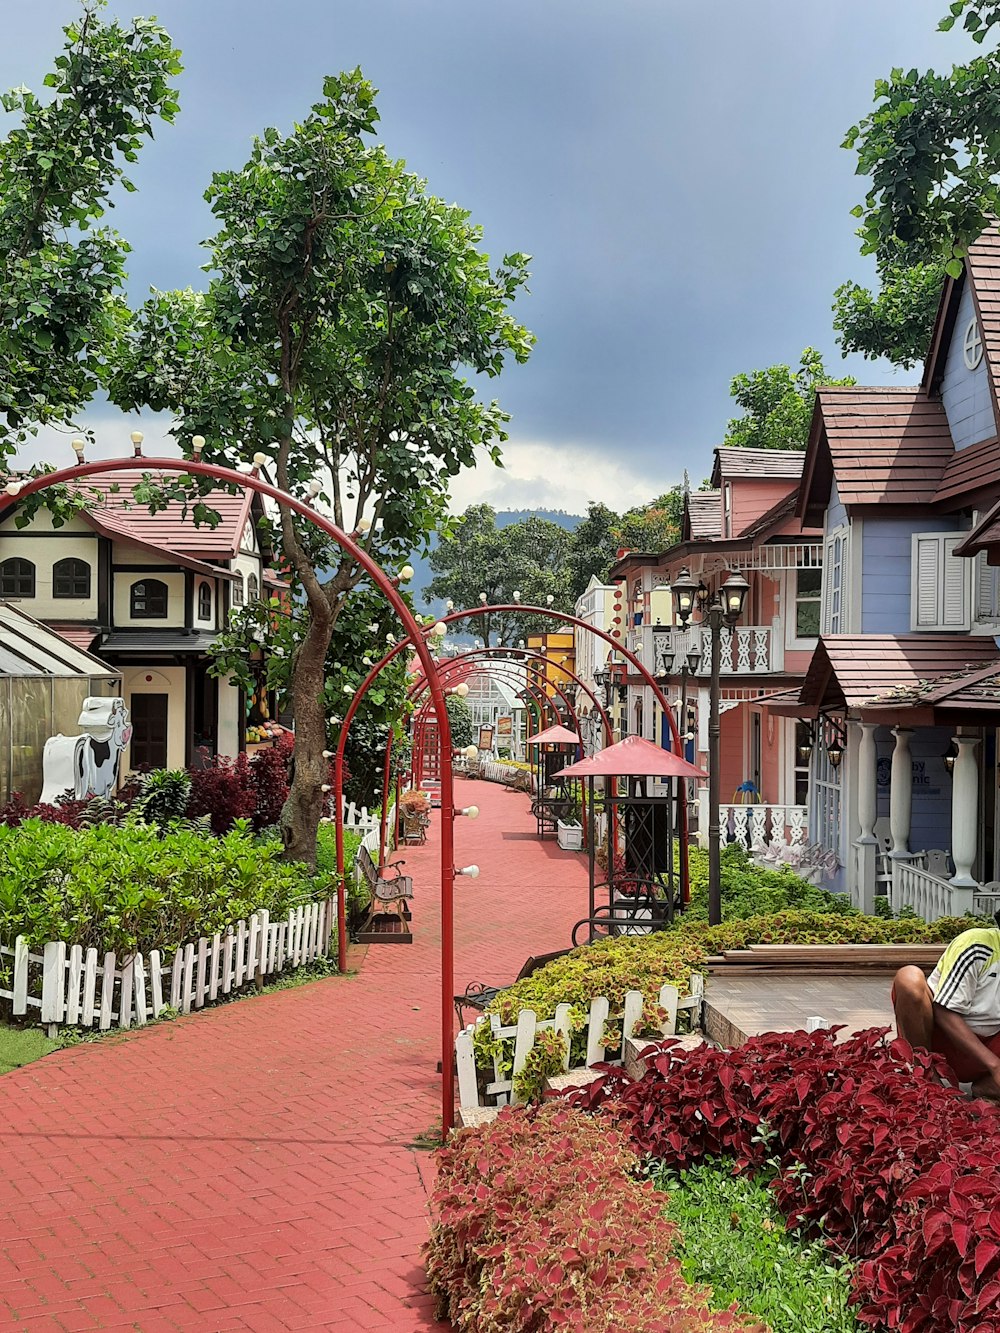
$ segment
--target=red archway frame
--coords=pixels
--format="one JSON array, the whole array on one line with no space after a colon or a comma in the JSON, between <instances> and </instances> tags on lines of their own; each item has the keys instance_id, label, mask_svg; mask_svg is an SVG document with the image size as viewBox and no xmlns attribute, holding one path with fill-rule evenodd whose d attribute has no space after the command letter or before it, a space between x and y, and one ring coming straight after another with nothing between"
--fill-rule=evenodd
<instances>
[{"instance_id":1,"label":"red archway frame","mask_svg":"<svg viewBox=\"0 0 1000 1333\"><path fill-rule=\"evenodd\" d=\"M91 476L140 468L150 472L169 472L202 477L258 492L314 523L360 566L393 607L427 675L437 718L442 751L440 876L442 951L441 999L442 1131L445 1137L454 1124L454 1050L452 1017L454 973L454 804L449 721L443 691L435 673L435 663L417 620L389 576L357 541L308 504L284 493L260 478L255 468L250 474L184 458L144 458L137 452L133 457L82 463L22 481L14 493L0 489L0 515L33 493ZM337 812L339 886L337 915L343 921L346 887L343 880L342 807L338 791ZM341 954L342 967L347 955L344 949Z\"/></svg>"},{"instance_id":2,"label":"red archway frame","mask_svg":"<svg viewBox=\"0 0 1000 1333\"><path fill-rule=\"evenodd\" d=\"M681 756L684 752L673 711L652 674L628 648L607 632L569 613L517 603L479 606L447 613L438 623L448 624L499 611L540 616L573 625L593 634L621 654L633 667L651 689L667 720L675 752ZM344 753L349 725L368 689L386 665L408 646L409 640L403 639L373 665L349 705L339 732L335 764L335 807L338 873L342 876L344 869L342 806ZM683 902L689 901L689 869L687 853L687 802L681 800L678 833L684 853L680 859L680 882ZM341 899L341 914L338 924L341 957L346 959L346 917ZM419 637L424 641L430 632L430 627L423 627ZM451 756L449 731L447 735L449 770ZM419 655L426 676L427 668L424 657Z\"/></svg>"}]
</instances>

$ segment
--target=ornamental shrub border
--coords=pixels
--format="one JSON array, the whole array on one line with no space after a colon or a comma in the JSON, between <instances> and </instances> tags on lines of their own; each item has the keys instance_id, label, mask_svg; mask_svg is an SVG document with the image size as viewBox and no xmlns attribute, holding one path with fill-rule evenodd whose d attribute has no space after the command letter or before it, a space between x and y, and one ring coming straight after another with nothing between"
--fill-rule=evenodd
<instances>
[{"instance_id":1,"label":"ornamental shrub border","mask_svg":"<svg viewBox=\"0 0 1000 1333\"><path fill-rule=\"evenodd\" d=\"M436 1218L426 1250L428 1274L441 1317L447 1317L461 1333L530 1333L553 1329L575 1329L592 1333L696 1333L720 1329L767 1332L766 1327L733 1310L711 1311L706 1290L687 1284L673 1252L677 1232L651 1183L634 1179L639 1161L624 1135L605 1121L551 1102L544 1107L504 1111L487 1127L459 1132L437 1153L438 1175L432 1198Z\"/></svg>"},{"instance_id":2,"label":"ornamental shrub border","mask_svg":"<svg viewBox=\"0 0 1000 1333\"><path fill-rule=\"evenodd\" d=\"M873 1029L838 1044L832 1032L767 1034L726 1052L706 1046L687 1053L667 1039L639 1082L611 1066L597 1083L566 1098L576 1108L600 1113L596 1120L626 1134L639 1158L678 1170L711 1155L733 1157L739 1169L752 1171L777 1158L781 1168L771 1188L790 1225L822 1233L855 1259L852 1296L862 1323L903 1333L999 1333L1000 1315L1000 1107L968 1101L942 1081L950 1075L940 1057L885 1038L886 1029Z\"/></svg>"}]
</instances>

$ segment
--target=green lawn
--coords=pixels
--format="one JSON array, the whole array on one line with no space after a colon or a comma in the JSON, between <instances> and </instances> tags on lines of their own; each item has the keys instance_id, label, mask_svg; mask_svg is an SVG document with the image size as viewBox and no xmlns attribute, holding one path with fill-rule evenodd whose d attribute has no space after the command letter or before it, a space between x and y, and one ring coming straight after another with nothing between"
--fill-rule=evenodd
<instances>
[{"instance_id":1,"label":"green lawn","mask_svg":"<svg viewBox=\"0 0 1000 1333\"><path fill-rule=\"evenodd\" d=\"M17 1029L0 1026L0 1075L38 1059L56 1049L58 1044L48 1039L40 1029Z\"/></svg>"}]
</instances>

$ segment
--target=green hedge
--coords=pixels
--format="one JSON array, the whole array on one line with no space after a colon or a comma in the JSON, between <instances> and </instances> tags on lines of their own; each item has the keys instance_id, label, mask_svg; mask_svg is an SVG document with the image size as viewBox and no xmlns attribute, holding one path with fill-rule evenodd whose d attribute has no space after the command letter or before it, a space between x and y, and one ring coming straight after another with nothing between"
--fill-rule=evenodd
<instances>
[{"instance_id":1,"label":"green hedge","mask_svg":"<svg viewBox=\"0 0 1000 1333\"><path fill-rule=\"evenodd\" d=\"M787 866L779 869L758 866L739 844L733 843L723 848L720 857L723 920L741 919L791 910L827 913L852 914L856 912L846 894L834 893L810 883ZM685 920L708 920L708 853L695 847L689 852L689 865L691 900L684 914Z\"/></svg>"},{"instance_id":2,"label":"green hedge","mask_svg":"<svg viewBox=\"0 0 1000 1333\"><path fill-rule=\"evenodd\" d=\"M77 830L32 818L15 827L0 826L0 939L7 943L22 934L33 949L52 939L125 955L168 946L217 931L263 907L274 916L284 915L292 905L329 896L332 882L330 873L309 877L303 866L282 861L280 842L255 838L245 823L221 838L181 829L165 832L139 824L103 825Z\"/></svg>"}]
</instances>

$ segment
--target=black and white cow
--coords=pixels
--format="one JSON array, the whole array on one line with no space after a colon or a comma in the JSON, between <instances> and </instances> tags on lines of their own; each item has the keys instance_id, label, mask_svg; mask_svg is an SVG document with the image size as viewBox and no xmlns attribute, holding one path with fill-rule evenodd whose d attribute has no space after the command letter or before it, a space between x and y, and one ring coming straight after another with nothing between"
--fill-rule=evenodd
<instances>
[{"instance_id":1,"label":"black and white cow","mask_svg":"<svg viewBox=\"0 0 1000 1333\"><path fill-rule=\"evenodd\" d=\"M43 802L52 802L70 790L77 799L108 795L114 790L117 783L122 754L132 736L128 712L122 699L92 697L85 700L79 723L88 733L74 737L58 735L47 740L43 754Z\"/></svg>"}]
</instances>

